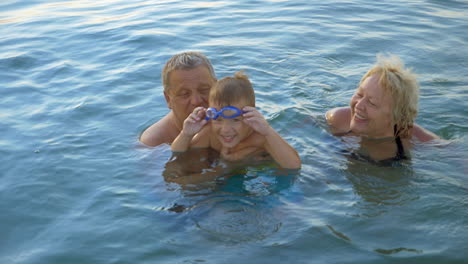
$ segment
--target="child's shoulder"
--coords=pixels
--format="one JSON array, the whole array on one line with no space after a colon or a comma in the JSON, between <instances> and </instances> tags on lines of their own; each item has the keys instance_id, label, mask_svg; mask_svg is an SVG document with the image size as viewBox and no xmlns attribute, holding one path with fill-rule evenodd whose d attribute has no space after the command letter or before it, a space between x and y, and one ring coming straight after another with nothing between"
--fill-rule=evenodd
<instances>
[{"instance_id":1,"label":"child's shoulder","mask_svg":"<svg viewBox=\"0 0 468 264\"><path fill-rule=\"evenodd\" d=\"M246 138L239 143L239 147L241 148L250 147L258 147L256 148L264 147L266 141L265 136L261 135L261 134L254 131Z\"/></svg>"}]
</instances>

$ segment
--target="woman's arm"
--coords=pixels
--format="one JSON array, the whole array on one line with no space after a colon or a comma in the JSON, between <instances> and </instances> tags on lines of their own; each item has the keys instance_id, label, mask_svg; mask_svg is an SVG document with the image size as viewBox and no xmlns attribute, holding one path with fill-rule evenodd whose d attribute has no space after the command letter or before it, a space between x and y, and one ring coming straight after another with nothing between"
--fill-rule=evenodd
<instances>
[{"instance_id":1,"label":"woman's arm","mask_svg":"<svg viewBox=\"0 0 468 264\"><path fill-rule=\"evenodd\" d=\"M412 129L412 136L422 142L425 142L436 139L440 139L440 137L428 130L427 130L420 126L416 124L415 123Z\"/></svg>"}]
</instances>

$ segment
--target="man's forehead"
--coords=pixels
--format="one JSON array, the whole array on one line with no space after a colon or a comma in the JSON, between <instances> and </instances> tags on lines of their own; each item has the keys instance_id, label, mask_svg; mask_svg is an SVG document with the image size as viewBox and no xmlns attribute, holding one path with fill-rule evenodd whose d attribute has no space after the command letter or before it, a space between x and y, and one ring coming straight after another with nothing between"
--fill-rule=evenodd
<instances>
[{"instance_id":1,"label":"man's forehead","mask_svg":"<svg viewBox=\"0 0 468 264\"><path fill-rule=\"evenodd\" d=\"M210 86L215 82L211 76L209 71L206 67L202 65L192 69L180 69L172 71L170 75L170 79L171 87L178 89L184 88L187 89L194 89L198 88L202 86Z\"/></svg>"},{"instance_id":2,"label":"man's forehead","mask_svg":"<svg viewBox=\"0 0 468 264\"><path fill-rule=\"evenodd\" d=\"M187 68L177 69L173 70L170 74L170 78L173 79L183 79L187 78L196 79L205 79L209 80L212 79L209 69L205 66L203 65L199 65L199 66L192 68Z\"/></svg>"}]
</instances>

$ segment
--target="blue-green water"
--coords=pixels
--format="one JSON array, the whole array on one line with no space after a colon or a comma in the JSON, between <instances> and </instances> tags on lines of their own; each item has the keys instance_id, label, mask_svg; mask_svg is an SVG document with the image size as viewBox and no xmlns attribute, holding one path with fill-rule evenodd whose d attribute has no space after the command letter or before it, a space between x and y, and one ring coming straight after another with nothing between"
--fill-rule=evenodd
<instances>
[{"instance_id":1,"label":"blue-green water","mask_svg":"<svg viewBox=\"0 0 468 264\"><path fill-rule=\"evenodd\" d=\"M468 170L467 157L468 107L468 2L451 0L385 1L356 0L344 1L140 1L20 1L8 0L0 2L0 212L0 263L466 263L468 259ZM257 104L270 123L299 151L304 166L297 175L283 175L268 165L248 166L228 179L199 186L183 186L166 181L164 177L171 165L169 146L147 148L138 144L138 135L146 127L168 113L161 87L160 72L165 61L174 54L186 50L201 50L212 60L219 78L244 68L250 76L257 92ZM418 74L421 85L420 110L417 122L451 142L448 146L418 145L412 151L412 160L394 167L382 167L350 159L342 153L346 143L329 135L323 126L323 114L329 108L346 105L359 79L372 64L378 51L398 54Z\"/></svg>"}]
</instances>

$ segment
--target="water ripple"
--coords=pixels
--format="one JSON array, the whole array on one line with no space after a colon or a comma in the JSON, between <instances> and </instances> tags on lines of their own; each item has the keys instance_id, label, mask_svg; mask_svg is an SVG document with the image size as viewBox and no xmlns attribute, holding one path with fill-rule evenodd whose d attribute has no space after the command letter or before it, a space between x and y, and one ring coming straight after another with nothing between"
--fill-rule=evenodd
<instances>
[{"instance_id":1,"label":"water ripple","mask_svg":"<svg viewBox=\"0 0 468 264\"><path fill-rule=\"evenodd\" d=\"M49 263L152 262L181 263L189 261L248 263L253 257L263 263L277 263L292 255L298 263L309 263L311 254L320 262L351 263L385 263L390 259L423 261L437 254L442 262L466 259L466 200L467 92L466 69L468 65L467 5L464 1L444 0L378 2L365 0L333 0L325 2L271 0L225 1L173 0L151 1L74 1L12 0L0 2L0 120L1 222L0 263ZM165 61L173 54L185 50L200 50L211 58L220 79L243 68L250 77L256 91L258 107L275 129L297 149L304 163L298 180L285 184L274 178L262 178L255 167L247 168L240 181L225 181L223 187L251 195L211 198L221 193L201 185L192 192L165 181L162 175L172 153L168 146L148 149L138 145L137 138L143 129L166 114L168 110L162 91L160 74ZM417 123L451 141L448 145L418 145L412 151L412 160L400 167L386 168L350 159L340 151L346 147L340 139L330 135L323 115L328 108L347 105L362 75L373 64L377 52L397 53L417 74L421 85L420 108ZM261 171L271 177L269 169Z\"/></svg>"}]
</instances>

